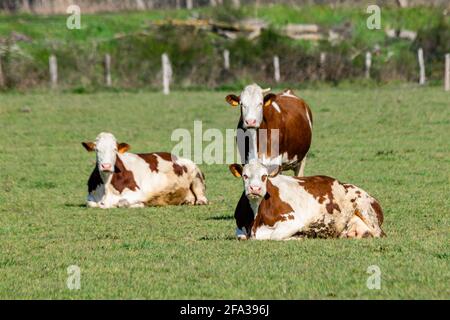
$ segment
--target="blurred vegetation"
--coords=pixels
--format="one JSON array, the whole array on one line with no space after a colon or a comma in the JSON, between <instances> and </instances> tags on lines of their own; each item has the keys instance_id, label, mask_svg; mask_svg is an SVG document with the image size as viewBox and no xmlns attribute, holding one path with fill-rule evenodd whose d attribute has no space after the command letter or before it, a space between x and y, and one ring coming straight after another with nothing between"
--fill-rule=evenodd
<instances>
[{"instance_id":1,"label":"blurred vegetation","mask_svg":"<svg viewBox=\"0 0 450 320\"><path fill-rule=\"evenodd\" d=\"M191 10L158 10L138 12L81 15L81 30L67 30L66 25L66 16L0 15L0 55L7 89L27 89L48 86L48 57L52 52L58 59L60 87L82 91L103 86L103 58L106 53L111 54L113 86L119 88L158 88L161 82L161 54L166 51L170 56L174 71L173 86L181 88L237 86L250 81L271 84L273 77L272 57L276 54L280 56L282 82L287 85L319 81L335 83L346 80L360 81L364 74L364 59L366 51L371 51L373 56L371 76L374 82L385 82L394 80L416 81L418 76L417 47L423 47L425 54L428 79L439 81L442 77L444 54L450 52L450 16L444 16L440 9L427 7L399 8L382 8L382 30L369 30L366 26L367 13L361 8L318 6L294 7L276 5L268 7L245 6L240 9L225 7L212 8L208 7ZM269 27L255 41L240 37L234 40L226 39L216 34L188 27L152 26L151 22L164 19L188 19L193 17L226 22L235 22L247 18L260 18L269 23ZM333 45L326 41L293 40L282 35L279 29L288 23L316 23L322 28L334 28L346 25L351 25L351 33L348 39ZM385 28L414 30L419 33L415 41L387 38ZM224 49L230 50L231 70L224 70L222 54ZM326 52L326 65L320 66L320 52Z\"/></svg>"}]
</instances>

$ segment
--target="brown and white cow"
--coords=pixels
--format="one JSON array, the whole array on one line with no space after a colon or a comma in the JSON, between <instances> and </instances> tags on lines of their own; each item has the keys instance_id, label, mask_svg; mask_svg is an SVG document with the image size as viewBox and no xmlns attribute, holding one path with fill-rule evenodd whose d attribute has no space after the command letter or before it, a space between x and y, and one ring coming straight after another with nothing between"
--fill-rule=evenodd
<instances>
[{"instance_id":1,"label":"brown and white cow","mask_svg":"<svg viewBox=\"0 0 450 320\"><path fill-rule=\"evenodd\" d=\"M257 161L252 161L243 167L238 164L230 165L230 170L235 177L242 177L244 185L244 193L249 201L254 219L249 229L244 229L237 235L239 239L253 238L259 240L286 240L300 237L349 238L380 237L385 235L381 228L383 220L383 212L377 200L360 188L351 184L342 183L335 179L325 176L295 177L278 174L280 170L278 166L274 167L265 166Z\"/></svg>"},{"instance_id":2,"label":"brown and white cow","mask_svg":"<svg viewBox=\"0 0 450 320\"><path fill-rule=\"evenodd\" d=\"M231 94L226 97L226 101L233 106L240 106L241 115L238 125L238 143L242 164L248 163L250 159L256 158L252 145L256 145L258 158L266 164L280 164L283 171L293 169L296 176L304 176L305 157L310 148L312 136L312 113L307 103L302 99L296 96L292 90L288 89L279 94L267 93L270 89L264 90L256 84L252 84L245 87L239 96ZM234 214L237 226L237 234L243 233L244 228L248 230L253 221L253 215L247 197L242 194ZM239 129L249 133L253 142L239 142ZM271 145L273 129L278 129L278 150ZM260 139L259 129L266 129L266 138Z\"/></svg>"},{"instance_id":3,"label":"brown and white cow","mask_svg":"<svg viewBox=\"0 0 450 320\"><path fill-rule=\"evenodd\" d=\"M294 170L295 176L303 176L305 157L310 148L312 136L312 114L310 108L304 100L296 96L292 90L288 89L278 94L269 93L265 95L270 89L263 89L256 84L252 84L245 87L239 97L235 95L231 94L226 97L226 101L233 106L240 106L241 115L238 125L238 129L245 131L254 131L253 136L257 141L257 157L264 163L276 163L280 164L283 170ZM239 150L243 165L256 156L250 155L251 151L251 143L246 145L245 150L241 147ZM278 149L272 146L272 134L274 129L278 130ZM267 138L263 135L257 134L262 129L266 130L267 134Z\"/></svg>"},{"instance_id":4,"label":"brown and white cow","mask_svg":"<svg viewBox=\"0 0 450 320\"><path fill-rule=\"evenodd\" d=\"M115 137L110 133L100 133L94 142L82 142L86 150L96 152L96 165L88 181L88 189L87 206L104 208L125 207L143 207L147 205L156 205L207 204L207 199L205 195L205 182L204 175L192 161L181 158L177 158L169 153L162 152L158 153L135 154L127 152L131 146L125 143L118 143Z\"/></svg>"}]
</instances>

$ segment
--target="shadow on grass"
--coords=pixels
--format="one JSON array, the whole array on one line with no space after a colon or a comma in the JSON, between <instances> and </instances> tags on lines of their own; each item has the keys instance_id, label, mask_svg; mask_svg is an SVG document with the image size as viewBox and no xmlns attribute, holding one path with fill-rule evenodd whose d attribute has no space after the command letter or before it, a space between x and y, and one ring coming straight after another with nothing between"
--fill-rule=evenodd
<instances>
[{"instance_id":1,"label":"shadow on grass","mask_svg":"<svg viewBox=\"0 0 450 320\"><path fill-rule=\"evenodd\" d=\"M234 216L229 216L225 215L223 216L215 216L206 218L206 220L213 220L217 221L224 220L233 220L234 218Z\"/></svg>"},{"instance_id":2,"label":"shadow on grass","mask_svg":"<svg viewBox=\"0 0 450 320\"><path fill-rule=\"evenodd\" d=\"M227 235L217 235L213 236L204 236L198 239L201 241L211 241L224 240L231 241L229 240L237 241L236 237L235 236Z\"/></svg>"},{"instance_id":3,"label":"shadow on grass","mask_svg":"<svg viewBox=\"0 0 450 320\"><path fill-rule=\"evenodd\" d=\"M75 208L87 208L85 203L79 204L71 203L67 203L63 205L66 207Z\"/></svg>"}]
</instances>

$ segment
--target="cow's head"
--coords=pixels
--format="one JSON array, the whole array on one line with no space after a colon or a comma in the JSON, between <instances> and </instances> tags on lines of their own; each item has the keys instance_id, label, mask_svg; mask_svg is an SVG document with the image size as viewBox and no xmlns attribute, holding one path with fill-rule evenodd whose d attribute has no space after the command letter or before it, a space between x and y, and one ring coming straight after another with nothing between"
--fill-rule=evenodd
<instances>
[{"instance_id":1,"label":"cow's head","mask_svg":"<svg viewBox=\"0 0 450 320\"><path fill-rule=\"evenodd\" d=\"M231 164L229 168L232 174L236 177L242 177L244 185L244 191L249 200L262 199L266 195L267 191L267 179L270 177L275 177L280 171L280 166L276 165L266 166L257 161L252 161L243 167L238 164Z\"/></svg>"},{"instance_id":2,"label":"cow's head","mask_svg":"<svg viewBox=\"0 0 450 320\"><path fill-rule=\"evenodd\" d=\"M113 134L109 133L102 132L96 138L95 142L82 142L82 144L86 150L90 152L95 151L96 153L96 158L98 169L101 173L106 174L114 172L115 165L118 152L119 153L123 153L129 150L130 146L126 143L117 143L117 141Z\"/></svg>"},{"instance_id":3,"label":"cow's head","mask_svg":"<svg viewBox=\"0 0 450 320\"><path fill-rule=\"evenodd\" d=\"M246 86L239 96L231 94L226 97L226 101L231 105L235 107L240 105L244 128L259 128L263 119L263 108L270 106L275 97L275 95L271 93L264 95L266 93L270 91L270 88L266 89L263 89L256 84L253 84Z\"/></svg>"}]
</instances>

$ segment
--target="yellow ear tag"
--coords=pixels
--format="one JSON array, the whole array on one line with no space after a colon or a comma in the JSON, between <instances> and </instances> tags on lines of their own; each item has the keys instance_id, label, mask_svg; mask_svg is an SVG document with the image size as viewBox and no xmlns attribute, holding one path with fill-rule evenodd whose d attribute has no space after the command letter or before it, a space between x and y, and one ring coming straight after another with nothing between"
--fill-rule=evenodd
<instances>
[{"instance_id":1,"label":"yellow ear tag","mask_svg":"<svg viewBox=\"0 0 450 320\"><path fill-rule=\"evenodd\" d=\"M238 171L234 166L231 166L230 168L232 172L232 174L236 177L241 177L241 175Z\"/></svg>"},{"instance_id":2,"label":"yellow ear tag","mask_svg":"<svg viewBox=\"0 0 450 320\"><path fill-rule=\"evenodd\" d=\"M272 100L270 99L266 101L264 105L266 107L270 106L272 102Z\"/></svg>"},{"instance_id":3,"label":"yellow ear tag","mask_svg":"<svg viewBox=\"0 0 450 320\"><path fill-rule=\"evenodd\" d=\"M240 104L236 101L232 101L231 105L234 107L238 106Z\"/></svg>"}]
</instances>

